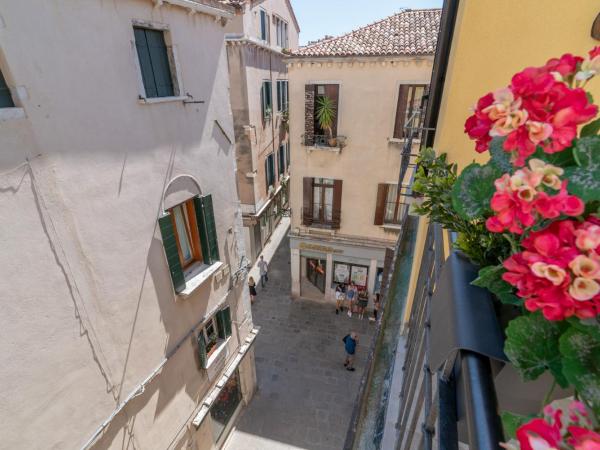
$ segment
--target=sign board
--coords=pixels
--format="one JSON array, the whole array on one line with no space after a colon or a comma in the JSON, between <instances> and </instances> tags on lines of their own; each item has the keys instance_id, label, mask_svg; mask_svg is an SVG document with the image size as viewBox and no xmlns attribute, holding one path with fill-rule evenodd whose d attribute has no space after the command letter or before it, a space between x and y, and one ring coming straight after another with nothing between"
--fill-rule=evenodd
<instances>
[{"instance_id":1,"label":"sign board","mask_svg":"<svg viewBox=\"0 0 600 450\"><path fill-rule=\"evenodd\" d=\"M350 276L350 269L348 264L336 263L334 266L334 282L339 283L348 283Z\"/></svg>"},{"instance_id":2,"label":"sign board","mask_svg":"<svg viewBox=\"0 0 600 450\"><path fill-rule=\"evenodd\" d=\"M363 287L367 286L368 271L368 267L356 266L352 266L351 281L358 286Z\"/></svg>"}]
</instances>

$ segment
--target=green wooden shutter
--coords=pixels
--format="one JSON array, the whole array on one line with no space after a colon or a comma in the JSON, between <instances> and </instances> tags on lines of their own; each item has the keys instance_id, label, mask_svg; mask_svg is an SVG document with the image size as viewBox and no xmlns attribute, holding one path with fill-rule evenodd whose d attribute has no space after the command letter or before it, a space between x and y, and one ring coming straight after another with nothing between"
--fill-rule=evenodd
<instances>
[{"instance_id":1,"label":"green wooden shutter","mask_svg":"<svg viewBox=\"0 0 600 450\"><path fill-rule=\"evenodd\" d=\"M149 98L158 96L156 85L152 68L150 53L146 37L146 30L142 28L134 28L134 34L139 63L146 95Z\"/></svg>"},{"instance_id":2,"label":"green wooden shutter","mask_svg":"<svg viewBox=\"0 0 600 450\"><path fill-rule=\"evenodd\" d=\"M225 318L223 312L223 310L221 310L216 313L216 317L218 330L218 334L219 338L224 339L227 337L226 335Z\"/></svg>"},{"instance_id":3,"label":"green wooden shutter","mask_svg":"<svg viewBox=\"0 0 600 450\"><path fill-rule=\"evenodd\" d=\"M200 238L203 256L205 264L211 264L220 260L217 234L211 194L208 195L194 198L194 203Z\"/></svg>"},{"instance_id":4,"label":"green wooden shutter","mask_svg":"<svg viewBox=\"0 0 600 450\"><path fill-rule=\"evenodd\" d=\"M228 337L232 335L232 330L231 311L229 306L227 307L221 311L221 315L223 319L225 335L225 337Z\"/></svg>"},{"instance_id":5,"label":"green wooden shutter","mask_svg":"<svg viewBox=\"0 0 600 450\"><path fill-rule=\"evenodd\" d=\"M280 176L284 173L285 169L285 149L284 144L279 145L278 160L278 173Z\"/></svg>"},{"instance_id":6,"label":"green wooden shutter","mask_svg":"<svg viewBox=\"0 0 600 450\"><path fill-rule=\"evenodd\" d=\"M185 287L185 281L182 267L181 266L173 224L170 214L162 217L158 220L165 252L166 255L171 277L175 291L180 293Z\"/></svg>"},{"instance_id":7,"label":"green wooden shutter","mask_svg":"<svg viewBox=\"0 0 600 450\"><path fill-rule=\"evenodd\" d=\"M173 96L174 92L170 66L167 49L164 38L164 31L145 29L146 35L154 77L156 83L157 97L164 97Z\"/></svg>"},{"instance_id":8,"label":"green wooden shutter","mask_svg":"<svg viewBox=\"0 0 600 450\"><path fill-rule=\"evenodd\" d=\"M0 108L10 108L15 106L9 89L3 75L0 70Z\"/></svg>"},{"instance_id":9,"label":"green wooden shutter","mask_svg":"<svg viewBox=\"0 0 600 450\"><path fill-rule=\"evenodd\" d=\"M206 344L203 331L200 331L197 338L198 348L198 354L201 366L206 369L207 363L207 359Z\"/></svg>"}]
</instances>

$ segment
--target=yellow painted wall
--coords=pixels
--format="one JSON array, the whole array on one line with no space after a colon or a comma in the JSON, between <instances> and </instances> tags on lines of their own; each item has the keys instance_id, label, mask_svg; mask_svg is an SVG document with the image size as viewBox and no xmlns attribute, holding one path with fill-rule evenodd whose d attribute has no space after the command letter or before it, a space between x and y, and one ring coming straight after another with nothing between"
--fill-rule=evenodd
<instances>
[{"instance_id":1,"label":"yellow painted wall","mask_svg":"<svg viewBox=\"0 0 600 450\"><path fill-rule=\"evenodd\" d=\"M569 52L584 56L587 51L600 43L590 37L591 26L600 9L600 0L461 0L457 20L434 147L439 152L447 152L451 160L463 167L474 160L485 161L488 155L475 153L475 144L464 133L464 122L471 113L471 108L479 98L488 92L507 85L512 75L525 67L542 65L550 58ZM596 100L600 101L600 80L594 79L587 85Z\"/></svg>"}]
</instances>

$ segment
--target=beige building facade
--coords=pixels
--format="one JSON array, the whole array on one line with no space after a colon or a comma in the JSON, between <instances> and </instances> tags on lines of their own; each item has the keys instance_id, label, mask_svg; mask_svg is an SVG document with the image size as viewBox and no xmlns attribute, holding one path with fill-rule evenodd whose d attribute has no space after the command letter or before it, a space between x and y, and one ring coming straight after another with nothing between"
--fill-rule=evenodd
<instances>
[{"instance_id":1,"label":"beige building facade","mask_svg":"<svg viewBox=\"0 0 600 450\"><path fill-rule=\"evenodd\" d=\"M297 49L299 28L290 0L247 0L237 2L241 13L227 25L227 51L231 88L231 103L234 120L236 161L237 165L237 182L243 216L246 251L249 262L254 262L283 214L288 208L287 182L290 171L290 150L288 136L288 100L289 96L287 70L283 59L286 53Z\"/></svg>"},{"instance_id":2,"label":"beige building facade","mask_svg":"<svg viewBox=\"0 0 600 450\"><path fill-rule=\"evenodd\" d=\"M164 0L87 1L39 0L24 2L4 2L0 12L0 209L2 332L0 447L14 449L212 449L221 447L238 413L251 398L257 386L252 344L256 336L247 293L242 220L236 184L234 130L230 105L225 37L227 23L237 18L235 9L215 1Z\"/></svg>"},{"instance_id":3,"label":"beige building facade","mask_svg":"<svg viewBox=\"0 0 600 450\"><path fill-rule=\"evenodd\" d=\"M356 284L361 298L368 300L379 290L385 259L386 248L393 247L398 235L400 219L404 206L402 188L398 186L399 167L409 123L419 126L423 101L430 79L440 14L440 10L417 10L403 12L340 37L326 39L302 48L287 60L290 82L290 140L294 169L291 179L291 196L292 222L290 236L292 284L292 296L332 300L337 285ZM318 112L324 96L333 103L336 113L331 133L318 121ZM412 41L413 36L422 36L417 42Z\"/></svg>"}]
</instances>

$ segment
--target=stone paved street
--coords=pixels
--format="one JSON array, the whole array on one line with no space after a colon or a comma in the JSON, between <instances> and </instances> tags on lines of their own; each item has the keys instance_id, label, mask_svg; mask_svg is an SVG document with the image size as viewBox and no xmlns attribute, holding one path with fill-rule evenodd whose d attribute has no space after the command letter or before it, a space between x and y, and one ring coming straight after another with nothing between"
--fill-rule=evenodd
<instances>
[{"instance_id":1,"label":"stone paved street","mask_svg":"<svg viewBox=\"0 0 600 450\"><path fill-rule=\"evenodd\" d=\"M289 240L285 237L270 263L269 283L266 289L257 288L258 294L253 310L254 323L261 327L255 349L258 383L258 391L248 407L243 413L226 446L230 450L272 450L299 448L321 450L337 450L342 448L364 366L367 350L374 327L367 319L348 318L346 314L335 315L333 304L303 300L291 301L290 296L290 261ZM342 339L350 330L354 330L360 335L355 372L346 371L343 366L344 354Z\"/></svg>"}]
</instances>

